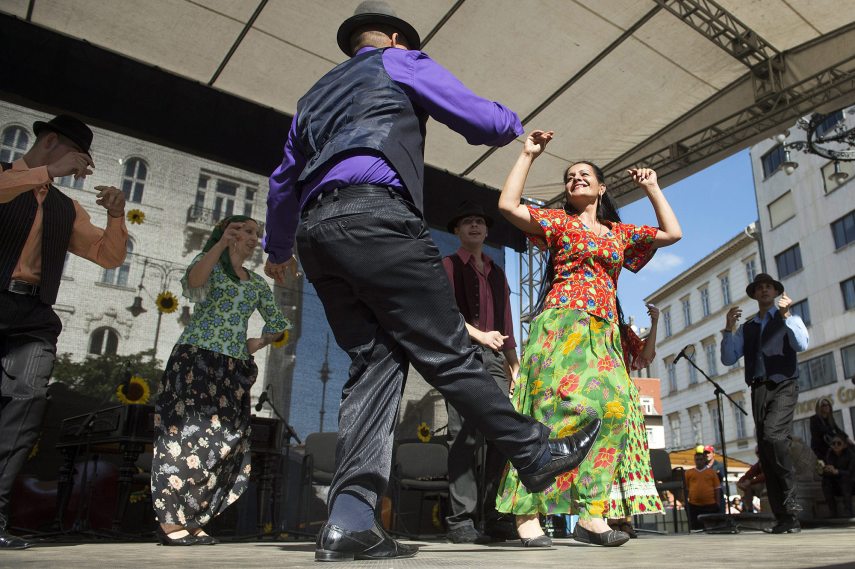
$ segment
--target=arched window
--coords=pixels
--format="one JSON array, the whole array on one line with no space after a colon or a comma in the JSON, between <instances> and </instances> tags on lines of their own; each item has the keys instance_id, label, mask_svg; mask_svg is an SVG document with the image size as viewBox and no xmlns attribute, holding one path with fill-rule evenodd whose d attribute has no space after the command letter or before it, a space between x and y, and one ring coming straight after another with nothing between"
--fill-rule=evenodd
<instances>
[{"instance_id":1,"label":"arched window","mask_svg":"<svg viewBox=\"0 0 855 569\"><path fill-rule=\"evenodd\" d=\"M17 126L9 126L2 131L2 139L0 139L0 162L12 162L22 157L26 151L29 143L29 133L23 127Z\"/></svg>"},{"instance_id":2,"label":"arched window","mask_svg":"<svg viewBox=\"0 0 855 569\"><path fill-rule=\"evenodd\" d=\"M125 162L124 172L122 182L122 189L125 195L126 200L130 202L141 203L147 174L148 166L144 160L137 158L132 158Z\"/></svg>"},{"instance_id":3,"label":"arched window","mask_svg":"<svg viewBox=\"0 0 855 569\"><path fill-rule=\"evenodd\" d=\"M101 282L107 284L119 286L128 286L128 282L133 250L133 242L128 238L127 245L127 254L123 265L114 269L104 269Z\"/></svg>"},{"instance_id":4,"label":"arched window","mask_svg":"<svg viewBox=\"0 0 855 569\"><path fill-rule=\"evenodd\" d=\"M90 337L89 350L89 354L100 355L115 355L117 351L119 339L119 334L114 328L106 327L100 327L93 331Z\"/></svg>"}]
</instances>

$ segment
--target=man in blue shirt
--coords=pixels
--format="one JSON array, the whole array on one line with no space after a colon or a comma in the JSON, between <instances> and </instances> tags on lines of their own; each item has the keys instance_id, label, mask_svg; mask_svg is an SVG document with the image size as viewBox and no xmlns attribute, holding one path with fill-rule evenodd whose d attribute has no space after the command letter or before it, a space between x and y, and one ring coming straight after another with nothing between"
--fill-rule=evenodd
<instances>
[{"instance_id":1,"label":"man in blue shirt","mask_svg":"<svg viewBox=\"0 0 855 569\"><path fill-rule=\"evenodd\" d=\"M291 258L296 235L302 266L322 302L337 343L353 360L340 405L336 469L329 493L330 517L318 536L315 558L321 562L412 557L418 549L391 539L376 523L375 509L388 484L398 410L409 363L514 464L530 492L544 491L559 473L573 469L584 459L599 430L597 419L569 437L548 441L549 428L516 412L481 363L469 338L436 248L422 216L425 124L430 116L464 136L470 144L503 146L524 132L516 114L499 104L479 97L420 50L420 36L411 25L397 17L385 2L368 0L338 28L338 46L351 58L324 75L299 102L285 145L283 162L271 176L265 241L266 273L281 283L297 262Z\"/></svg>"},{"instance_id":2,"label":"man in blue shirt","mask_svg":"<svg viewBox=\"0 0 855 569\"><path fill-rule=\"evenodd\" d=\"M795 477L790 451L793 417L798 397L798 365L796 353L807 349L809 340L806 328L800 317L790 313L791 299L785 294L783 285L767 274L759 273L746 289L747 296L757 301L759 311L755 317L736 328L742 312L737 306L728 310L721 346L721 362L726 365L732 365L744 355L745 380L751 388L753 413L757 435L760 463L765 474L769 502L777 522L771 533L795 533L801 531L797 516L801 508L796 499Z\"/></svg>"}]
</instances>

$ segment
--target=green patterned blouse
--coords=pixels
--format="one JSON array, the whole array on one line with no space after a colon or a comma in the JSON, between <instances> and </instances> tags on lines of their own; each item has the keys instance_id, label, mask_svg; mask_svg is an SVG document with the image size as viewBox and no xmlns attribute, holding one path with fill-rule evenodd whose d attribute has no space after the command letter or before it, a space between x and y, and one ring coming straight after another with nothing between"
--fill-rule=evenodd
<instances>
[{"instance_id":1,"label":"green patterned blouse","mask_svg":"<svg viewBox=\"0 0 855 569\"><path fill-rule=\"evenodd\" d=\"M218 262L204 286L194 289L189 287L187 281L189 269L182 280L183 295L196 304L191 319L178 341L178 344L188 344L243 360L250 358L246 345L248 320L257 308L266 322L262 334L276 334L290 328L291 324L283 315L275 302L271 289L263 278L255 273L247 271L250 276L248 281L233 282L227 276ZM191 268L205 253L201 253L191 262Z\"/></svg>"}]
</instances>

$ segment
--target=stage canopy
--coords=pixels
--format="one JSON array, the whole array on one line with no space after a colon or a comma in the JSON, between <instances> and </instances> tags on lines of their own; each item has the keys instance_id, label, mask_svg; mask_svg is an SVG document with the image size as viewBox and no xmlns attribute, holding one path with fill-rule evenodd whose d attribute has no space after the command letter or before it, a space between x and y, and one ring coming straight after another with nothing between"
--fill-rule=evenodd
<instances>
[{"instance_id":1,"label":"stage canopy","mask_svg":"<svg viewBox=\"0 0 855 569\"><path fill-rule=\"evenodd\" d=\"M548 201L561 193L561 170L569 161L585 157L603 166L621 205L640 197L621 172L626 166L644 164L658 169L664 185L678 180L761 139L783 131L802 115L855 103L855 3L832 0L510 0L392 0L395 10L421 32L424 50L480 94L508 105L522 117L526 128L552 128L558 135L530 177L528 195ZM43 52L28 61L66 79L67 84L49 84L52 89L80 88L92 104L69 108L121 130L207 155L228 154L227 161L241 162L234 154L237 146L254 154L253 170L271 170L278 158L285 129L299 98L320 76L345 58L334 42L337 25L354 12L355 0L0 0L0 11L20 19L2 18L4 32L23 24L29 37L37 26L51 32L37 41L14 35L29 49ZM435 181L469 188L500 187L520 147L519 141L496 151L471 146L441 125L430 123L426 154ZM223 133L203 123L224 122L231 127L228 153L210 141L192 142L187 135L181 107L208 134ZM33 84L3 87L3 92L43 106L60 107L69 97L39 92ZM3 60L17 70L23 48L5 41ZM143 121L126 116L135 106L169 117L172 127L156 116ZM217 93L190 100L180 97L209 88ZM231 102L243 113L240 124L235 124ZM437 205L428 204L428 215L438 216ZM123 105L123 109L105 113L102 107ZM78 43L60 42L55 31ZM266 116L268 125L248 122ZM175 76L192 84L192 88L171 79ZM37 72L31 84L46 79ZM83 67L57 71L75 64Z\"/></svg>"}]
</instances>

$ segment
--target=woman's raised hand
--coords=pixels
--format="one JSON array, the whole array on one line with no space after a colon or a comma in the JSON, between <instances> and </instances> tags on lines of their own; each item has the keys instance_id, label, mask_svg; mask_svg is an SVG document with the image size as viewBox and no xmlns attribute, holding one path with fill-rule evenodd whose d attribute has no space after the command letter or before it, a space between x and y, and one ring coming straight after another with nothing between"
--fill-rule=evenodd
<instances>
[{"instance_id":1,"label":"woman's raised hand","mask_svg":"<svg viewBox=\"0 0 855 569\"><path fill-rule=\"evenodd\" d=\"M227 248L231 245L237 242L240 231L244 224L241 222L233 222L228 225L218 243L220 245L224 248Z\"/></svg>"},{"instance_id":2,"label":"woman's raised hand","mask_svg":"<svg viewBox=\"0 0 855 569\"><path fill-rule=\"evenodd\" d=\"M534 158L538 157L544 150L546 146L553 137L555 133L552 131L534 130L530 132L525 141L524 152Z\"/></svg>"},{"instance_id":3,"label":"woman's raised hand","mask_svg":"<svg viewBox=\"0 0 855 569\"><path fill-rule=\"evenodd\" d=\"M648 168L639 168L637 169L629 169L627 172L638 186L644 189L652 189L658 187L658 181L656 172L652 169Z\"/></svg>"}]
</instances>

